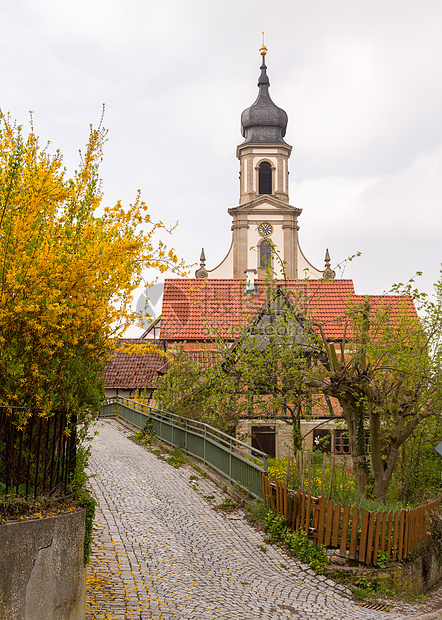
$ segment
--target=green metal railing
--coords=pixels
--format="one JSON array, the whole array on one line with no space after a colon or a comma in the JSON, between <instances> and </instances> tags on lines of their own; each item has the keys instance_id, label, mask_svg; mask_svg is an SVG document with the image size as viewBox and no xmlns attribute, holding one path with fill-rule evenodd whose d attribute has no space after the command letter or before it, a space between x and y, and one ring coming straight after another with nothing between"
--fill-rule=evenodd
<instances>
[{"instance_id":1,"label":"green metal railing","mask_svg":"<svg viewBox=\"0 0 442 620\"><path fill-rule=\"evenodd\" d=\"M267 454L256 449L206 424L156 409L144 404L120 396L116 396L109 399L100 409L100 417L118 416L141 430L148 419L152 420L157 437L170 445L178 447L185 453L198 458L235 483L255 497L262 499L262 473L267 473Z\"/></svg>"}]
</instances>

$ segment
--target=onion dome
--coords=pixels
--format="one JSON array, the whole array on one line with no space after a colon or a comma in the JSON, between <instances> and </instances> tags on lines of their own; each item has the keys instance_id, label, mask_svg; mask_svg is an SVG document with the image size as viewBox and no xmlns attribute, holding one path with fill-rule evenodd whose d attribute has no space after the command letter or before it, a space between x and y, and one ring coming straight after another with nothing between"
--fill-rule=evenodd
<instances>
[{"instance_id":1,"label":"onion dome","mask_svg":"<svg viewBox=\"0 0 442 620\"><path fill-rule=\"evenodd\" d=\"M242 112L241 119L241 133L245 139L244 143L285 143L284 138L286 130L288 119L286 112L274 104L269 94L269 88L270 84L266 69L265 58L267 50L264 45L259 49L262 56L261 74L258 81L259 92L256 101L248 108Z\"/></svg>"}]
</instances>

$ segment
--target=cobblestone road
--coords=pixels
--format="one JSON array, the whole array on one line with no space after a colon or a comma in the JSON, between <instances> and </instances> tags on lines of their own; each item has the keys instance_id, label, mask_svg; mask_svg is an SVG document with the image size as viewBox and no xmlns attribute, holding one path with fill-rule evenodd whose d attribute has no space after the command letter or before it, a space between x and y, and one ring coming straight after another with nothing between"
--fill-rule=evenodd
<instances>
[{"instance_id":1,"label":"cobblestone road","mask_svg":"<svg viewBox=\"0 0 442 620\"><path fill-rule=\"evenodd\" d=\"M94 552L88 572L87 618L92 619L122 620L127 618L152 619L208 620L213 618L230 619L308 620L313 619L335 620L408 619L414 610L411 606L388 612L367 609L357 605L344 587L315 574L310 569L266 542L263 533L255 531L239 513L228 514L215 508L226 497L213 482L201 476L196 480L190 478L196 473L190 467L175 469L125 437L126 430L115 421L99 423L99 433L93 441L91 463L91 485L99 503L96 522Z\"/></svg>"}]
</instances>

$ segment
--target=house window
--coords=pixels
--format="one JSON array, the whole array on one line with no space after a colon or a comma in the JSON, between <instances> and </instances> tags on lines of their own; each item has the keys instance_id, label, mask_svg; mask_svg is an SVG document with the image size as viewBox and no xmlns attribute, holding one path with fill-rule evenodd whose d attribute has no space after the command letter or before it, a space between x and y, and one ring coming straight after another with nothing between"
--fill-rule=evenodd
<instances>
[{"instance_id":1,"label":"house window","mask_svg":"<svg viewBox=\"0 0 442 620\"><path fill-rule=\"evenodd\" d=\"M271 267L272 251L272 244L268 239L264 239L259 246L259 267L263 269L268 269Z\"/></svg>"},{"instance_id":2,"label":"house window","mask_svg":"<svg viewBox=\"0 0 442 620\"><path fill-rule=\"evenodd\" d=\"M336 430L334 434L334 452L337 454L350 454L350 446L349 437L347 432L340 430Z\"/></svg>"},{"instance_id":3,"label":"house window","mask_svg":"<svg viewBox=\"0 0 442 620\"><path fill-rule=\"evenodd\" d=\"M330 431L326 429L314 429L313 434L313 450L318 451L326 452L327 453L331 451L331 438Z\"/></svg>"},{"instance_id":4,"label":"house window","mask_svg":"<svg viewBox=\"0 0 442 620\"><path fill-rule=\"evenodd\" d=\"M272 167L269 162L263 161L259 166L259 194L272 194Z\"/></svg>"}]
</instances>

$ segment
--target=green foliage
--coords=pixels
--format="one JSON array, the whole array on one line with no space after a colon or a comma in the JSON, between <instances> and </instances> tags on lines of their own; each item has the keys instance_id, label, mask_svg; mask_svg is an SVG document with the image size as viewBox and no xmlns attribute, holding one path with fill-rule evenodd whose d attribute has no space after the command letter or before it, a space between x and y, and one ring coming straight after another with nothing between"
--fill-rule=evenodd
<instances>
[{"instance_id":1,"label":"green foliage","mask_svg":"<svg viewBox=\"0 0 442 620\"><path fill-rule=\"evenodd\" d=\"M85 508L86 512L86 522L84 544L84 565L86 566L89 562L93 538L92 533L93 523L95 515L95 511L97 503L95 499L87 492L83 492L79 499L78 503L81 507Z\"/></svg>"},{"instance_id":2,"label":"green foliage","mask_svg":"<svg viewBox=\"0 0 442 620\"><path fill-rule=\"evenodd\" d=\"M153 422L151 418L148 418L144 424L142 430L129 437L132 440L145 445L150 445L154 442L156 438L156 434Z\"/></svg>"},{"instance_id":3,"label":"green foliage","mask_svg":"<svg viewBox=\"0 0 442 620\"><path fill-rule=\"evenodd\" d=\"M366 497L359 494L355 480L355 472L350 460L345 458L339 463L335 463L334 467L331 499L335 502L372 511L392 511L412 508L410 502L401 500L397 497L394 487L385 499L381 500L371 497ZM313 496L320 496L323 461L323 453L314 451L311 455L311 492ZM285 482L287 467L287 458L268 458L268 469L269 477L272 482L278 481ZM292 458L288 481L289 488L296 489L303 486L298 466L294 477L294 460ZM330 483L330 463L327 463L325 469L323 493L328 494ZM426 489L415 489L416 505L420 505L427 500ZM304 481L304 489L308 491L308 471Z\"/></svg>"},{"instance_id":4,"label":"green foliage","mask_svg":"<svg viewBox=\"0 0 442 620\"><path fill-rule=\"evenodd\" d=\"M20 484L18 488L18 493L12 492L8 493L8 497L5 498L6 484L4 483L0 483L0 499L5 499L6 499L10 502L17 498L25 498L26 494L26 484ZM34 490L30 487L28 487L28 496L33 496ZM15 487L12 488L15 489Z\"/></svg>"},{"instance_id":5,"label":"green foliage","mask_svg":"<svg viewBox=\"0 0 442 620\"><path fill-rule=\"evenodd\" d=\"M425 424L418 427L403 446L401 452L401 456L391 481L391 494L396 497L411 505L418 505L439 496L441 489L442 457L436 452L435 447L442 438L442 416L435 416Z\"/></svg>"},{"instance_id":6,"label":"green foliage","mask_svg":"<svg viewBox=\"0 0 442 620\"><path fill-rule=\"evenodd\" d=\"M223 501L219 504L218 508L225 510L229 510L235 507L235 502L229 497L227 497L223 499Z\"/></svg>"},{"instance_id":7,"label":"green foliage","mask_svg":"<svg viewBox=\"0 0 442 620\"><path fill-rule=\"evenodd\" d=\"M207 472L205 471L194 462L192 460L190 464L193 469L194 469L202 476L207 477Z\"/></svg>"},{"instance_id":8,"label":"green foliage","mask_svg":"<svg viewBox=\"0 0 442 620\"><path fill-rule=\"evenodd\" d=\"M171 465L176 468L178 468L182 465L185 460L185 456L183 455L181 451L178 447L174 447L166 459L167 463Z\"/></svg>"},{"instance_id":9,"label":"green foliage","mask_svg":"<svg viewBox=\"0 0 442 620\"><path fill-rule=\"evenodd\" d=\"M273 511L268 511L266 519L266 530L270 537L272 541L277 541L281 540L285 529L285 521L283 517L272 512Z\"/></svg>"},{"instance_id":10,"label":"green foliage","mask_svg":"<svg viewBox=\"0 0 442 620\"><path fill-rule=\"evenodd\" d=\"M144 442L150 444L154 441L156 437L156 433L153 421L150 417L148 418L147 418L143 426L142 433Z\"/></svg>"},{"instance_id":11,"label":"green foliage","mask_svg":"<svg viewBox=\"0 0 442 620\"><path fill-rule=\"evenodd\" d=\"M367 597L368 593L366 590L357 587L353 587L351 590L353 596L359 600L363 600Z\"/></svg>"},{"instance_id":12,"label":"green foliage","mask_svg":"<svg viewBox=\"0 0 442 620\"><path fill-rule=\"evenodd\" d=\"M381 582L376 578L371 579L364 575L362 575L354 580L352 589L351 590L354 597L360 599L371 598L372 595L376 593L387 596L391 596L394 595L394 592L381 584Z\"/></svg>"},{"instance_id":13,"label":"green foliage","mask_svg":"<svg viewBox=\"0 0 442 620\"><path fill-rule=\"evenodd\" d=\"M77 447L76 466L73 475L68 485L69 491L76 495L81 496L83 492L89 476L86 472L88 465L90 454L90 444L82 443Z\"/></svg>"},{"instance_id":14,"label":"green foliage","mask_svg":"<svg viewBox=\"0 0 442 620\"><path fill-rule=\"evenodd\" d=\"M201 381L201 369L199 364L193 361L190 353L182 346L176 346L173 352L173 356L169 364L169 368L155 392L155 400L159 408L173 413L179 416L194 419L201 419L205 417L200 405L201 398L198 391Z\"/></svg>"},{"instance_id":15,"label":"green foliage","mask_svg":"<svg viewBox=\"0 0 442 620\"><path fill-rule=\"evenodd\" d=\"M267 513L267 508L264 503L260 500L255 500L250 503L245 505L246 514L249 520L256 525L265 525L266 521Z\"/></svg>"},{"instance_id":16,"label":"green foliage","mask_svg":"<svg viewBox=\"0 0 442 620\"><path fill-rule=\"evenodd\" d=\"M301 530L293 532L287 527L283 517L272 512L268 511L266 519L266 528L271 540L276 542L281 541L288 548L297 555L299 559L307 564L318 574L323 574L326 566L326 553L324 545L315 545L309 540L305 531Z\"/></svg>"},{"instance_id":17,"label":"green foliage","mask_svg":"<svg viewBox=\"0 0 442 620\"><path fill-rule=\"evenodd\" d=\"M377 555L377 559L374 563L373 561L373 566L374 566L381 569L386 569L389 565L390 564L389 557L388 553L385 551L379 551L378 549Z\"/></svg>"},{"instance_id":18,"label":"green foliage","mask_svg":"<svg viewBox=\"0 0 442 620\"><path fill-rule=\"evenodd\" d=\"M302 530L300 530L293 532L287 529L284 535L284 543L289 548L304 562L310 566L317 574L323 574L326 564L326 553L324 545L316 545L308 539L306 532Z\"/></svg>"}]
</instances>

